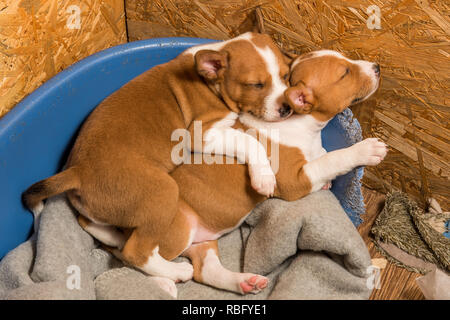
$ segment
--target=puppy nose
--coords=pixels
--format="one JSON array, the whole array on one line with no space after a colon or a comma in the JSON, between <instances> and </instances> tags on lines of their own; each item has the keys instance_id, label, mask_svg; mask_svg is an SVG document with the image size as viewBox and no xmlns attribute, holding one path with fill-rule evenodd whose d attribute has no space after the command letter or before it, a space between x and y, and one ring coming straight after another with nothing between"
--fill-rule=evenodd
<instances>
[{"instance_id":1,"label":"puppy nose","mask_svg":"<svg viewBox=\"0 0 450 320\"><path fill-rule=\"evenodd\" d=\"M373 68L375 72L375 73L378 77L380 74L380 65L377 63L376 62L373 66Z\"/></svg>"},{"instance_id":2,"label":"puppy nose","mask_svg":"<svg viewBox=\"0 0 450 320\"><path fill-rule=\"evenodd\" d=\"M286 117L291 114L291 108L287 103L283 103L281 108L279 110L280 115L282 118Z\"/></svg>"}]
</instances>

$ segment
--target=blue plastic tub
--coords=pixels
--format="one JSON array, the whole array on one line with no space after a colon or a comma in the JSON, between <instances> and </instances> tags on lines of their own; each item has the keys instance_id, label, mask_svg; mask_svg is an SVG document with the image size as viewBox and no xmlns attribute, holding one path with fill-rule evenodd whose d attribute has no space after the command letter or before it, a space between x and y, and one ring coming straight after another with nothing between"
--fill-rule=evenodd
<instances>
[{"instance_id":1,"label":"blue plastic tub","mask_svg":"<svg viewBox=\"0 0 450 320\"><path fill-rule=\"evenodd\" d=\"M188 47L214 41L207 39L183 38L161 38L134 42L114 47L100 52L80 61L54 77L37 89L0 120L0 259L9 251L25 241L31 235L33 216L21 203L21 194L32 183L52 175L61 170L79 129L82 123L93 109L106 97L130 80L153 66L163 63L175 57ZM338 179L334 184L333 190L354 223L358 224L360 220L359 215L364 211L360 192L359 179L362 174L362 169ZM351 113L348 109L346 113L333 120L324 130L324 147L330 150L347 146L360 139L360 129L357 121L351 121Z\"/></svg>"}]
</instances>

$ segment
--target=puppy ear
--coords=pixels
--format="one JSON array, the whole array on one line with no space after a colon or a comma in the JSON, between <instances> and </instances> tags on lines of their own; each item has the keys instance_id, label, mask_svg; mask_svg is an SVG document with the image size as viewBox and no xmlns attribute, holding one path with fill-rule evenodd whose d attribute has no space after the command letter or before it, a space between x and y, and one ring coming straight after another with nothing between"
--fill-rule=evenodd
<instances>
[{"instance_id":1,"label":"puppy ear","mask_svg":"<svg viewBox=\"0 0 450 320\"><path fill-rule=\"evenodd\" d=\"M294 87L289 88L285 91L284 95L288 103L295 112L299 114L305 114L311 112L314 105L314 96L311 88L306 87L305 85L301 83Z\"/></svg>"},{"instance_id":2,"label":"puppy ear","mask_svg":"<svg viewBox=\"0 0 450 320\"><path fill-rule=\"evenodd\" d=\"M226 52L221 52L210 50L201 50L196 53L195 58L195 63L197 71L201 76L208 80L216 80L221 78L224 72L227 67L228 56Z\"/></svg>"},{"instance_id":3,"label":"puppy ear","mask_svg":"<svg viewBox=\"0 0 450 320\"><path fill-rule=\"evenodd\" d=\"M290 66L291 66L292 62L299 56L295 54L284 50L282 49L280 49L283 55L283 59L286 64Z\"/></svg>"}]
</instances>

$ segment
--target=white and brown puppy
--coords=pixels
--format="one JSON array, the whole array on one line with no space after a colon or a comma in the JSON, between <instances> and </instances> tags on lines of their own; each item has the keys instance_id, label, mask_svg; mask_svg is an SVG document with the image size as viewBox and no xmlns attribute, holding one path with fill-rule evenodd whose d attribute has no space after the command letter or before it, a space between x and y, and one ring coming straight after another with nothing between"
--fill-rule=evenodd
<instances>
[{"instance_id":1,"label":"white and brown puppy","mask_svg":"<svg viewBox=\"0 0 450 320\"><path fill-rule=\"evenodd\" d=\"M158 253L161 241L166 235L179 232L171 224L178 212L179 185L170 175L177 165L172 158L172 149L178 143L172 140L172 133L178 129L188 129L194 139L195 121L201 121L204 135L198 151L237 155L241 161L248 163L252 185L260 193L268 196L274 193L275 178L263 146L253 137L231 128L240 113L252 113L255 117L268 121L284 120L293 112L285 101L284 92L287 87L289 68L282 54L268 35L248 33L227 41L192 47L170 62L154 67L131 81L105 99L93 112L84 124L71 152L64 171L31 186L24 194L23 199L29 208L38 213L42 206L42 200L53 195L67 191L69 200L91 226L102 230L110 225L134 230L121 251L125 260L151 274L159 274L183 281L191 278L193 271L191 264L176 264L167 262ZM221 147L230 145L225 140L229 137L246 142L227 149ZM245 152L249 145L261 151L257 153Z\"/></svg>"},{"instance_id":2,"label":"white and brown puppy","mask_svg":"<svg viewBox=\"0 0 450 320\"><path fill-rule=\"evenodd\" d=\"M328 182L358 166L369 165L378 165L387 153L386 145L373 138L366 139L350 147L328 153L322 148L321 131L334 116L352 104L366 99L377 90L380 76L379 65L370 62L350 60L333 51L318 51L298 57L292 65L290 81L292 86L286 92L290 105L298 112L283 122L267 122L248 114L243 114L234 128L253 128L261 134L278 131L278 138L268 136L276 140L274 145L269 142L267 146L277 147L279 154L279 168L276 175L277 181L275 196L287 200L295 200L320 189ZM152 275L168 277L175 281L183 279L178 264L169 261L180 255L189 257L194 267L194 280L216 287L244 294L258 292L267 285L267 278L254 274L233 272L226 269L221 265L218 255L217 239L224 234L238 227L254 207L267 198L253 191L245 166L237 164L212 164L190 165L184 164L170 174L179 185L180 200L178 213L171 222L170 232L162 238L154 255L149 257L145 264L136 266ZM122 248L129 234L110 229L106 230L94 229L91 224L81 221L82 226L100 240L112 246ZM156 272L148 266L160 265L163 272ZM148 252L144 247L134 247L138 251ZM172 293L176 292L173 284ZM267 150L270 155L273 150Z\"/></svg>"}]
</instances>

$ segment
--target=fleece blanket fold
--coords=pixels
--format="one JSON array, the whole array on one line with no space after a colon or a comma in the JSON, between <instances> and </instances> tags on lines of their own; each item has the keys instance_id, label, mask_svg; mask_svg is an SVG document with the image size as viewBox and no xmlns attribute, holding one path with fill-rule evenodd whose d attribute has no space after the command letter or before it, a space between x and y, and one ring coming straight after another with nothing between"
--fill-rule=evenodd
<instances>
[{"instance_id":1,"label":"fleece blanket fold","mask_svg":"<svg viewBox=\"0 0 450 320\"><path fill-rule=\"evenodd\" d=\"M250 272L266 275L270 281L268 287L258 294L243 296L190 281L176 285L178 290L178 299L367 299L372 291L368 281L368 272L371 261L368 251L361 237L335 197L330 191L322 190L297 201L289 202L277 199L270 199L256 207L241 227L219 239L220 258L224 266L233 271ZM76 218L77 213L68 203L63 194L47 200L39 222L38 232L27 241L9 253L0 263L0 299L173 299L157 280L123 264L101 248L97 242L78 225ZM176 258L182 262L186 258Z\"/></svg>"}]
</instances>

